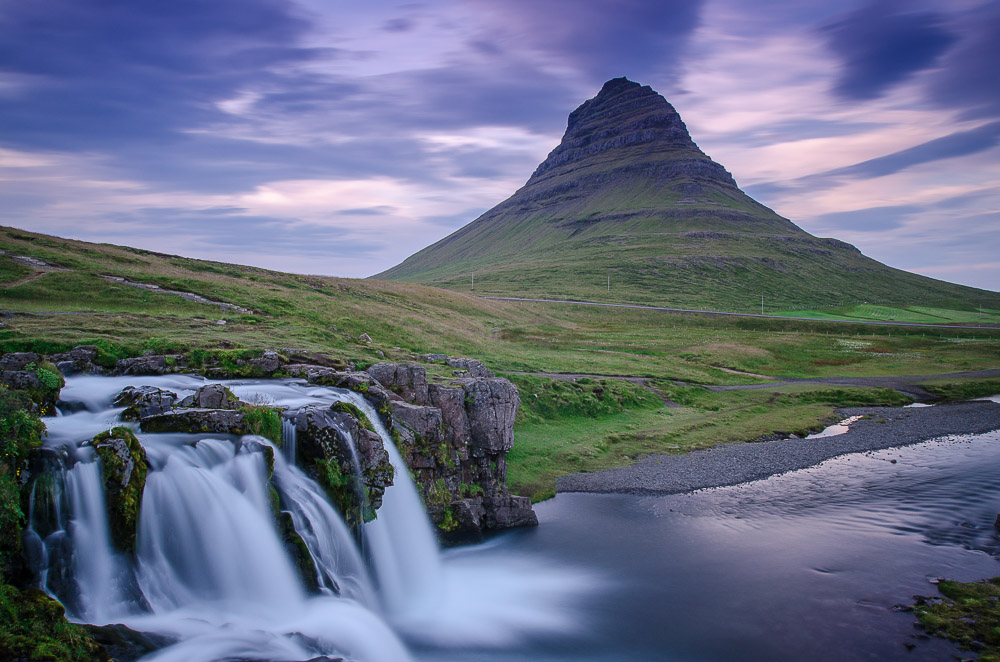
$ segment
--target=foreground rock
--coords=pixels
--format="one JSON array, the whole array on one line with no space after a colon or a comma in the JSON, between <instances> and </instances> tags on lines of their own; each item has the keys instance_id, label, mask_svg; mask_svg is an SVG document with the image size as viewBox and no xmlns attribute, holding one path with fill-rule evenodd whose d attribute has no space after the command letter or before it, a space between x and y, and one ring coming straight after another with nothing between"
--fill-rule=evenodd
<instances>
[{"instance_id":1,"label":"foreground rock","mask_svg":"<svg viewBox=\"0 0 1000 662\"><path fill-rule=\"evenodd\" d=\"M496 378L479 361L460 359L453 365L464 373L480 376L458 378L447 384L428 384L425 369L418 365L377 364L366 370L380 385L401 399L391 399L379 411L385 415L400 451L415 477L433 520L448 540L478 539L485 530L538 524L528 497L512 496L506 488L507 453L513 445L513 424L520 402L516 388L509 380Z\"/></svg>"},{"instance_id":2,"label":"foreground rock","mask_svg":"<svg viewBox=\"0 0 1000 662\"><path fill-rule=\"evenodd\" d=\"M120 551L131 552L135 550L136 533L148 466L144 449L129 428L118 427L97 435L92 443L100 459L112 542Z\"/></svg>"}]
</instances>

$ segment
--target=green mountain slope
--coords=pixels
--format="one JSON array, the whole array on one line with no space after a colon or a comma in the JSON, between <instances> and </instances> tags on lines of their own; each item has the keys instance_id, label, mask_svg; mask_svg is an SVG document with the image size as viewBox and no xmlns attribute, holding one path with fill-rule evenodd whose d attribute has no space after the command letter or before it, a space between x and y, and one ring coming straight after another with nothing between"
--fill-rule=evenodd
<instances>
[{"instance_id":1,"label":"green mountain slope","mask_svg":"<svg viewBox=\"0 0 1000 662\"><path fill-rule=\"evenodd\" d=\"M465 227L375 277L469 290L474 272L476 294L489 295L606 300L740 311L760 309L760 297L764 295L769 311L836 306L866 302L967 308L1000 304L1000 294L956 285L894 269L865 256L849 243L812 236L743 193L726 170L703 153L691 139L680 116L664 98L649 88L621 78L608 81L596 97L587 101L571 114L562 141L515 194Z\"/></svg>"}]
</instances>

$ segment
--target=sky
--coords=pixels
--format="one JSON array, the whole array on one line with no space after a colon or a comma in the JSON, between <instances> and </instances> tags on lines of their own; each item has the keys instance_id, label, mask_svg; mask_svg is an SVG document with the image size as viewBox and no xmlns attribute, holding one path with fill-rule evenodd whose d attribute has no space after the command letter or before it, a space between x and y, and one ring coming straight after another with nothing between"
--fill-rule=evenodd
<instances>
[{"instance_id":1,"label":"sky","mask_svg":"<svg viewBox=\"0 0 1000 662\"><path fill-rule=\"evenodd\" d=\"M412 3L330 0L0 0L0 224L54 235L302 273L363 277L382 271L476 218L519 188L562 137L568 114L612 77L624 76L658 90L678 109L699 147L729 170L746 192L814 235L847 240L875 259L916 273L993 290L1000 289L1000 0L446 0Z\"/></svg>"}]
</instances>

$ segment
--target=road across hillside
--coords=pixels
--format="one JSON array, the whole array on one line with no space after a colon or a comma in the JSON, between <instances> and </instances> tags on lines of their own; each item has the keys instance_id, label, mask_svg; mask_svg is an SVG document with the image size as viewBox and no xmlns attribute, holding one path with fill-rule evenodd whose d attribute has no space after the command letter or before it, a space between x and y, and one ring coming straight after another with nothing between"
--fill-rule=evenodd
<instances>
[{"instance_id":1,"label":"road across hillside","mask_svg":"<svg viewBox=\"0 0 1000 662\"><path fill-rule=\"evenodd\" d=\"M740 313L650 306L635 304L622 304L569 300L538 299L511 297L479 296L482 299L503 301L566 304L647 310L676 313L690 313L723 316L729 316L830 323L856 324L911 327L961 329L992 330L1000 330L997 325L970 326L966 325L934 324L909 322L865 320L822 319L747 313Z\"/></svg>"}]
</instances>

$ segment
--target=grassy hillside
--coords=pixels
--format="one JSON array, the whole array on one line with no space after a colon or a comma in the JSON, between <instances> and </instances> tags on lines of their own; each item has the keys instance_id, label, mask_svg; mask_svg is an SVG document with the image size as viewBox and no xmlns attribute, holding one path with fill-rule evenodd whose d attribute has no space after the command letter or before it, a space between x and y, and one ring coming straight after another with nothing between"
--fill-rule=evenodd
<instances>
[{"instance_id":1,"label":"grassy hillside","mask_svg":"<svg viewBox=\"0 0 1000 662\"><path fill-rule=\"evenodd\" d=\"M67 240L0 227L0 311L0 349L54 352L82 343L98 344L109 359L148 350L165 351L277 349L318 354L364 364L382 360L419 361L419 354L434 352L475 357L518 382L523 400L510 467L511 483L536 498L551 493L556 474L626 463L639 454L696 447L817 426L844 397L835 393L819 398L774 396L799 391L832 392L828 387L787 387L749 392L687 391L676 383L731 384L762 382L758 374L791 377L916 375L1000 368L1000 329L912 329L746 318L726 318L633 310L485 301L464 293L406 283L293 275L243 266L169 256L131 248ZM518 373L573 373L650 378L646 387L615 378L597 385ZM246 312L186 300L167 288L250 309ZM106 277L161 287L161 291L144 290ZM430 374L449 376L440 364L427 364ZM665 409L662 396L685 406ZM371 335L372 345L358 339L362 332Z\"/></svg>"}]
</instances>

